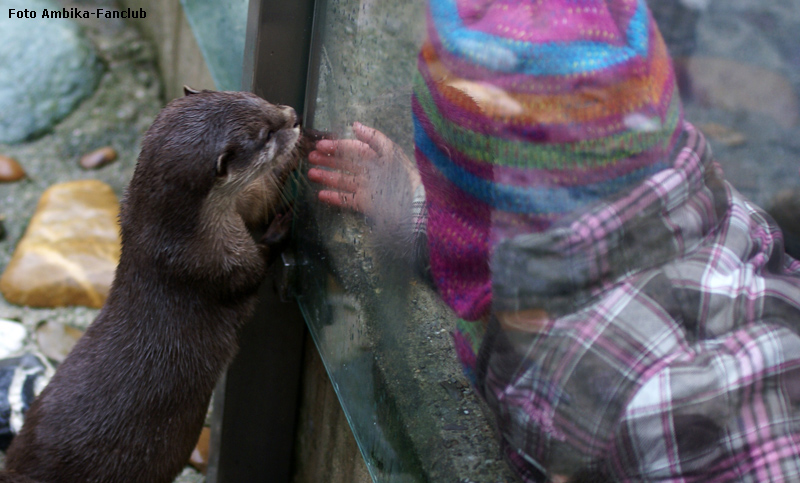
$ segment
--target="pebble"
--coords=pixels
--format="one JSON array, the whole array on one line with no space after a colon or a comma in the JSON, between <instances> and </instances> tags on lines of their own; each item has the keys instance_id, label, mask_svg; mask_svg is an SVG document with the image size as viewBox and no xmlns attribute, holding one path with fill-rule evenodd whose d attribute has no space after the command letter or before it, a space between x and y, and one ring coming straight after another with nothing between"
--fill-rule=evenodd
<instances>
[{"instance_id":1,"label":"pebble","mask_svg":"<svg viewBox=\"0 0 800 483\"><path fill-rule=\"evenodd\" d=\"M747 143L747 139L745 135L726 126L712 122L704 123L699 125L701 131L712 139L730 147L740 146Z\"/></svg>"},{"instance_id":2,"label":"pebble","mask_svg":"<svg viewBox=\"0 0 800 483\"><path fill-rule=\"evenodd\" d=\"M111 187L97 180L82 180L56 184L47 189L43 194L25 233L0 279L0 290L10 303L35 307L55 307L77 305L100 308L107 297L119 258L120 242L118 222L119 203Z\"/></svg>"},{"instance_id":3,"label":"pebble","mask_svg":"<svg viewBox=\"0 0 800 483\"><path fill-rule=\"evenodd\" d=\"M38 326L36 330L36 339L41 352L50 359L61 364L83 333L81 330L57 322L47 321Z\"/></svg>"},{"instance_id":4,"label":"pebble","mask_svg":"<svg viewBox=\"0 0 800 483\"><path fill-rule=\"evenodd\" d=\"M4 155L0 155L0 182L11 182L20 180L27 175L16 159Z\"/></svg>"},{"instance_id":5,"label":"pebble","mask_svg":"<svg viewBox=\"0 0 800 483\"><path fill-rule=\"evenodd\" d=\"M210 430L207 426L203 428L196 446L190 458L190 464L196 468L204 474L206 473L209 459Z\"/></svg>"},{"instance_id":6,"label":"pebble","mask_svg":"<svg viewBox=\"0 0 800 483\"><path fill-rule=\"evenodd\" d=\"M97 169L106 165L114 161L117 157L117 153L115 149L109 146L107 146L95 150L82 156L80 160L80 166L85 169Z\"/></svg>"},{"instance_id":7,"label":"pebble","mask_svg":"<svg viewBox=\"0 0 800 483\"><path fill-rule=\"evenodd\" d=\"M0 319L0 359L5 359L19 352L23 348L25 340L27 336L27 332L22 324L10 320Z\"/></svg>"}]
</instances>

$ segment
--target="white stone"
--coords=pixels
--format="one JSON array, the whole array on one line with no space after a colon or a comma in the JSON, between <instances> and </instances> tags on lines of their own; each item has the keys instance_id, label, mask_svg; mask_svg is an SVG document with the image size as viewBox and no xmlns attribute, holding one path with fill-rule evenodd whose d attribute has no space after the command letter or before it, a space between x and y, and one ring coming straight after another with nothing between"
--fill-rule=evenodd
<instances>
[{"instance_id":1,"label":"white stone","mask_svg":"<svg viewBox=\"0 0 800 483\"><path fill-rule=\"evenodd\" d=\"M0 359L7 358L20 352L24 346L27 335L27 331L23 325L15 321L0 319Z\"/></svg>"}]
</instances>

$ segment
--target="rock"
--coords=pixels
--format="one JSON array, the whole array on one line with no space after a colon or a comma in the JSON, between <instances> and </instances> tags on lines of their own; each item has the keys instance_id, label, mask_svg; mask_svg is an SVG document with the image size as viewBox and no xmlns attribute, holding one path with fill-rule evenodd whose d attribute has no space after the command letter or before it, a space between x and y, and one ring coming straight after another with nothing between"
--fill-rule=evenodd
<instances>
[{"instance_id":1,"label":"rock","mask_svg":"<svg viewBox=\"0 0 800 483\"><path fill-rule=\"evenodd\" d=\"M4 155L0 155L0 182L11 182L20 180L27 175L16 159Z\"/></svg>"},{"instance_id":2,"label":"rock","mask_svg":"<svg viewBox=\"0 0 800 483\"><path fill-rule=\"evenodd\" d=\"M36 339L41 352L50 359L61 364L66 357L83 334L81 330L55 322L48 321L39 325L36 330Z\"/></svg>"},{"instance_id":3,"label":"rock","mask_svg":"<svg viewBox=\"0 0 800 483\"><path fill-rule=\"evenodd\" d=\"M104 183L94 180L84 180L55 184L44 192L24 236L20 241L0 281L0 290L8 301L15 304L39 307L53 307L71 305L84 305L97 308L101 307L107 296L119 258L120 244L118 221L119 203L112 189Z\"/></svg>"},{"instance_id":4,"label":"rock","mask_svg":"<svg viewBox=\"0 0 800 483\"><path fill-rule=\"evenodd\" d=\"M731 111L744 111L772 117L781 127L788 128L795 126L800 118L800 104L796 93L790 81L784 76L774 71L722 58L696 57L676 59L675 66L680 82L681 91L684 96L708 107L720 108Z\"/></svg>"},{"instance_id":5,"label":"rock","mask_svg":"<svg viewBox=\"0 0 800 483\"><path fill-rule=\"evenodd\" d=\"M5 359L20 352L23 348L27 335L27 331L22 324L10 320L0 319L0 359Z\"/></svg>"},{"instance_id":6,"label":"rock","mask_svg":"<svg viewBox=\"0 0 800 483\"><path fill-rule=\"evenodd\" d=\"M183 470L176 478L172 483L201 483L207 480L193 467L187 465Z\"/></svg>"},{"instance_id":7,"label":"rock","mask_svg":"<svg viewBox=\"0 0 800 483\"><path fill-rule=\"evenodd\" d=\"M0 0L0 59L0 143L16 143L27 139L47 130L69 114L79 102L90 95L98 85L103 68L90 41L82 34L76 21L68 19L42 18L43 9L62 11L62 6L49 0ZM10 8L18 11L31 10L37 12L37 18L20 18L10 15Z\"/></svg>"},{"instance_id":8,"label":"rock","mask_svg":"<svg viewBox=\"0 0 800 483\"><path fill-rule=\"evenodd\" d=\"M117 157L117 152L111 146L106 146L93 151L81 157L80 162L80 166L85 169L97 169L114 161Z\"/></svg>"},{"instance_id":9,"label":"rock","mask_svg":"<svg viewBox=\"0 0 800 483\"><path fill-rule=\"evenodd\" d=\"M54 372L51 366L37 354L29 352L17 357L0 360L0 449L6 450L14 434L19 432L24 422L24 416L36 396L38 396L49 381Z\"/></svg>"},{"instance_id":10,"label":"rock","mask_svg":"<svg viewBox=\"0 0 800 483\"><path fill-rule=\"evenodd\" d=\"M197 444L190 458L189 463L200 471L205 474L207 469L209 457L210 428L204 427L201 433Z\"/></svg>"},{"instance_id":11,"label":"rock","mask_svg":"<svg viewBox=\"0 0 800 483\"><path fill-rule=\"evenodd\" d=\"M710 122L701 124L698 126L701 130L701 131L714 140L719 142L727 146L732 147L743 145L747 142L746 136L742 133L717 123Z\"/></svg>"}]
</instances>

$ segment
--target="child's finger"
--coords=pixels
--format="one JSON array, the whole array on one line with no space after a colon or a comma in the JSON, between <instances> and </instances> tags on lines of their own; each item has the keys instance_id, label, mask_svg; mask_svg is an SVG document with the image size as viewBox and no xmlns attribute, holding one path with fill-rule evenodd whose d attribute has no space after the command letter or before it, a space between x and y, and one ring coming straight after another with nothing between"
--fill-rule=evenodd
<instances>
[{"instance_id":1,"label":"child's finger","mask_svg":"<svg viewBox=\"0 0 800 483\"><path fill-rule=\"evenodd\" d=\"M343 191L353 193L357 192L361 187L360 178L351 174L334 171L330 171L312 168L308 172L308 177L310 181L314 182L339 191Z\"/></svg>"},{"instance_id":2,"label":"child's finger","mask_svg":"<svg viewBox=\"0 0 800 483\"><path fill-rule=\"evenodd\" d=\"M315 143L315 150L327 154L333 154L335 151L337 142L333 140L323 139Z\"/></svg>"},{"instance_id":3,"label":"child's finger","mask_svg":"<svg viewBox=\"0 0 800 483\"><path fill-rule=\"evenodd\" d=\"M351 158L355 160L372 160L378 157L377 153L366 143L356 139L345 139L337 141L335 155L340 157Z\"/></svg>"},{"instance_id":4,"label":"child's finger","mask_svg":"<svg viewBox=\"0 0 800 483\"><path fill-rule=\"evenodd\" d=\"M365 142L380 156L384 156L391 153L394 144L388 137L376 129L365 126L361 123L355 122L353 125L353 130L358 140Z\"/></svg>"},{"instance_id":5,"label":"child's finger","mask_svg":"<svg viewBox=\"0 0 800 483\"><path fill-rule=\"evenodd\" d=\"M316 151L312 151L308 156L309 162L314 165L327 167L342 171L347 171L353 173L362 173L369 168L369 163L357 156L344 156L339 154L329 155Z\"/></svg>"},{"instance_id":6,"label":"child's finger","mask_svg":"<svg viewBox=\"0 0 800 483\"><path fill-rule=\"evenodd\" d=\"M359 165L351 160L332 155L328 155L317 151L312 151L308 156L308 160L312 165L319 166L341 170L355 172L359 170Z\"/></svg>"},{"instance_id":7,"label":"child's finger","mask_svg":"<svg viewBox=\"0 0 800 483\"><path fill-rule=\"evenodd\" d=\"M315 145L315 151L327 155L334 155L344 157L373 158L378 156L367 143L354 139L341 139L336 141L328 140L324 140L318 141Z\"/></svg>"}]
</instances>

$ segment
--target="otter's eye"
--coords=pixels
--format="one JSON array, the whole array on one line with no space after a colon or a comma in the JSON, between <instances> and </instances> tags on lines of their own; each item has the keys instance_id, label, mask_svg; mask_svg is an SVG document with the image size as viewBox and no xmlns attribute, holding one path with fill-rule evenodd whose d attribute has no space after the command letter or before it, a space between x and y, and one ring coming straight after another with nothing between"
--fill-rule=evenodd
<instances>
[{"instance_id":1,"label":"otter's eye","mask_svg":"<svg viewBox=\"0 0 800 483\"><path fill-rule=\"evenodd\" d=\"M259 142L258 143L258 148L259 150L264 148L272 139L274 134L274 131L268 131L265 136L261 137Z\"/></svg>"}]
</instances>

